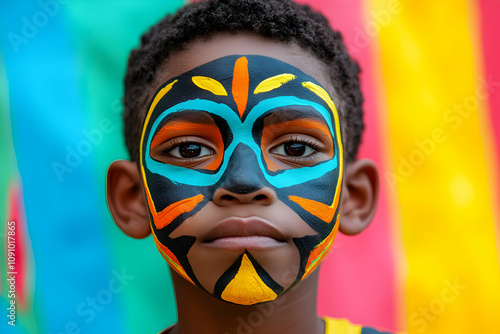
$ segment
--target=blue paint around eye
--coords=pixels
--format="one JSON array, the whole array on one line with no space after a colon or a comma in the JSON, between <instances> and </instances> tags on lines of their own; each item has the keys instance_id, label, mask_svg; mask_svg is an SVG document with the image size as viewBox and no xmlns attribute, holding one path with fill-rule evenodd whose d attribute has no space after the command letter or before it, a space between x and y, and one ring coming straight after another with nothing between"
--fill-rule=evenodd
<instances>
[{"instance_id":1,"label":"blue paint around eye","mask_svg":"<svg viewBox=\"0 0 500 334\"><path fill-rule=\"evenodd\" d=\"M336 140L331 118L331 113L319 104L292 96L281 96L262 101L251 110L243 123L236 113L226 105L207 100L196 99L180 103L166 110L157 117L151 128L147 141L145 151L145 166L153 173L161 175L176 183L194 186L209 186L218 182L226 169L230 158L236 146L240 143L248 145L255 153L260 167L267 181L275 187L280 188L296 185L322 176L338 167L338 158L337 154L331 159L314 166L286 170L276 175L269 175L266 171L261 156L261 150L252 137L252 128L256 120L267 111L277 108L296 105L305 106L311 106L323 116L330 130L333 140ZM162 163L152 159L150 155L150 146L154 135L161 121L170 114L187 110L194 111L205 111L219 116L225 119L229 126L233 135L233 140L225 152L221 167L216 174L206 174L193 169Z\"/></svg>"}]
</instances>

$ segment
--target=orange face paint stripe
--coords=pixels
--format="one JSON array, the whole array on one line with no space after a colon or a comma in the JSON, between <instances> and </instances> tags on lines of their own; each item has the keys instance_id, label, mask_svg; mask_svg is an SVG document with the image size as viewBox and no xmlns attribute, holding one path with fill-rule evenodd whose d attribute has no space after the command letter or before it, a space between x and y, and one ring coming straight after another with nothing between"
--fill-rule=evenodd
<instances>
[{"instance_id":1,"label":"orange face paint stripe","mask_svg":"<svg viewBox=\"0 0 500 334\"><path fill-rule=\"evenodd\" d=\"M331 222L334 216L337 207L334 199L334 203L330 206L326 204L316 201L296 196L290 195L289 198L292 201L300 205L303 209L327 223Z\"/></svg>"},{"instance_id":2,"label":"orange face paint stripe","mask_svg":"<svg viewBox=\"0 0 500 334\"><path fill-rule=\"evenodd\" d=\"M232 88L232 92L234 100L237 106L240 118L242 117L244 112L246 108L248 97L249 84L248 61L246 57L240 57L235 63L233 75Z\"/></svg>"},{"instance_id":3,"label":"orange face paint stripe","mask_svg":"<svg viewBox=\"0 0 500 334\"><path fill-rule=\"evenodd\" d=\"M273 138L278 130L287 129L291 133L293 133L293 127L305 128L310 129L317 129L323 132L330 140L332 143L332 138L328 128L324 123L315 120L307 119L299 119L295 120L287 121L277 124L274 124L264 127L262 135L261 146L261 151L265 154L263 154L265 162L267 167L270 171L275 172L281 168L276 164L268 157L266 147L268 147L270 142ZM334 153L332 144L328 153L330 158L332 158Z\"/></svg>"},{"instance_id":4,"label":"orange face paint stripe","mask_svg":"<svg viewBox=\"0 0 500 334\"><path fill-rule=\"evenodd\" d=\"M339 227L339 222L340 216L337 216L336 224L328 237L319 244L311 253L308 260L304 274L303 279L309 275L322 261L323 258L328 254L331 247L338 231Z\"/></svg>"},{"instance_id":5,"label":"orange face paint stripe","mask_svg":"<svg viewBox=\"0 0 500 334\"><path fill-rule=\"evenodd\" d=\"M178 260L174 254L165 246L159 242L159 241L154 233L152 233L156 245L161 254L164 258L174 269L178 273L183 277L189 281L194 284L195 283L191 280L178 261Z\"/></svg>"},{"instance_id":6,"label":"orange face paint stripe","mask_svg":"<svg viewBox=\"0 0 500 334\"><path fill-rule=\"evenodd\" d=\"M193 197L189 198L173 203L160 212L154 220L155 227L158 229L162 229L169 224L182 213L186 213L194 209L198 203L202 202L204 196L200 194Z\"/></svg>"},{"instance_id":7,"label":"orange face paint stripe","mask_svg":"<svg viewBox=\"0 0 500 334\"><path fill-rule=\"evenodd\" d=\"M209 124L203 124L190 122L180 121L174 121L169 123L160 129L155 135L151 143L151 149L152 149L170 139L181 136L192 135L199 136L207 139L216 141L216 146L223 147L222 137L219 130L217 126Z\"/></svg>"},{"instance_id":8,"label":"orange face paint stripe","mask_svg":"<svg viewBox=\"0 0 500 334\"><path fill-rule=\"evenodd\" d=\"M223 157L224 145L221 133L216 125L208 124L204 124L182 121L172 121L160 129L155 135L151 143L151 150L171 139L182 136L191 135L199 136L208 140L216 146L216 159L202 169L212 170L216 170L222 162Z\"/></svg>"}]
</instances>

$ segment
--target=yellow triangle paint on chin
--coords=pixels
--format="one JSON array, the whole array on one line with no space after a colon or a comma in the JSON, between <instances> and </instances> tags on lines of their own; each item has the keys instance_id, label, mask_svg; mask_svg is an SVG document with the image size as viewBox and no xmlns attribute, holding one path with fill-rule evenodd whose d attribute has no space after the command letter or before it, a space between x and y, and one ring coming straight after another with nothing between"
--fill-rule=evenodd
<instances>
[{"instance_id":1,"label":"yellow triangle paint on chin","mask_svg":"<svg viewBox=\"0 0 500 334\"><path fill-rule=\"evenodd\" d=\"M226 287L220 296L223 300L242 305L251 305L262 302L270 301L277 298L277 294L264 283L259 276L251 262L246 254L244 253L240 267L236 275Z\"/></svg>"}]
</instances>

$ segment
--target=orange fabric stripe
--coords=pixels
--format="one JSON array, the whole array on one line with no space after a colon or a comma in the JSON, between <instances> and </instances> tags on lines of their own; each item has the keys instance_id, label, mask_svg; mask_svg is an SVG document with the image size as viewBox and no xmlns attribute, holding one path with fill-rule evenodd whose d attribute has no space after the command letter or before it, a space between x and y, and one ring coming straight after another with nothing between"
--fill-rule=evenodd
<instances>
[{"instance_id":1,"label":"orange fabric stripe","mask_svg":"<svg viewBox=\"0 0 500 334\"><path fill-rule=\"evenodd\" d=\"M249 84L248 61L246 57L240 57L235 63L233 75L232 88L232 92L234 100L236 103L240 117L241 118L246 108L248 98Z\"/></svg>"}]
</instances>

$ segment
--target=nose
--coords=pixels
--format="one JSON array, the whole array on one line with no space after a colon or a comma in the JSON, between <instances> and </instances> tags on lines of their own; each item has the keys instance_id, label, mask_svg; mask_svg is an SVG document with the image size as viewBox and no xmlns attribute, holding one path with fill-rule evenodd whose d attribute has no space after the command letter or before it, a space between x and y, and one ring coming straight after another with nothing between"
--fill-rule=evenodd
<instances>
[{"instance_id":1,"label":"nose","mask_svg":"<svg viewBox=\"0 0 500 334\"><path fill-rule=\"evenodd\" d=\"M268 185L260 168L255 154L251 148L244 144L240 143L235 149L230 159L226 170L224 174L221 178L220 185L214 193L213 200L215 204L223 206L233 204L251 204L269 205L273 203L276 198L276 192Z\"/></svg>"}]
</instances>

